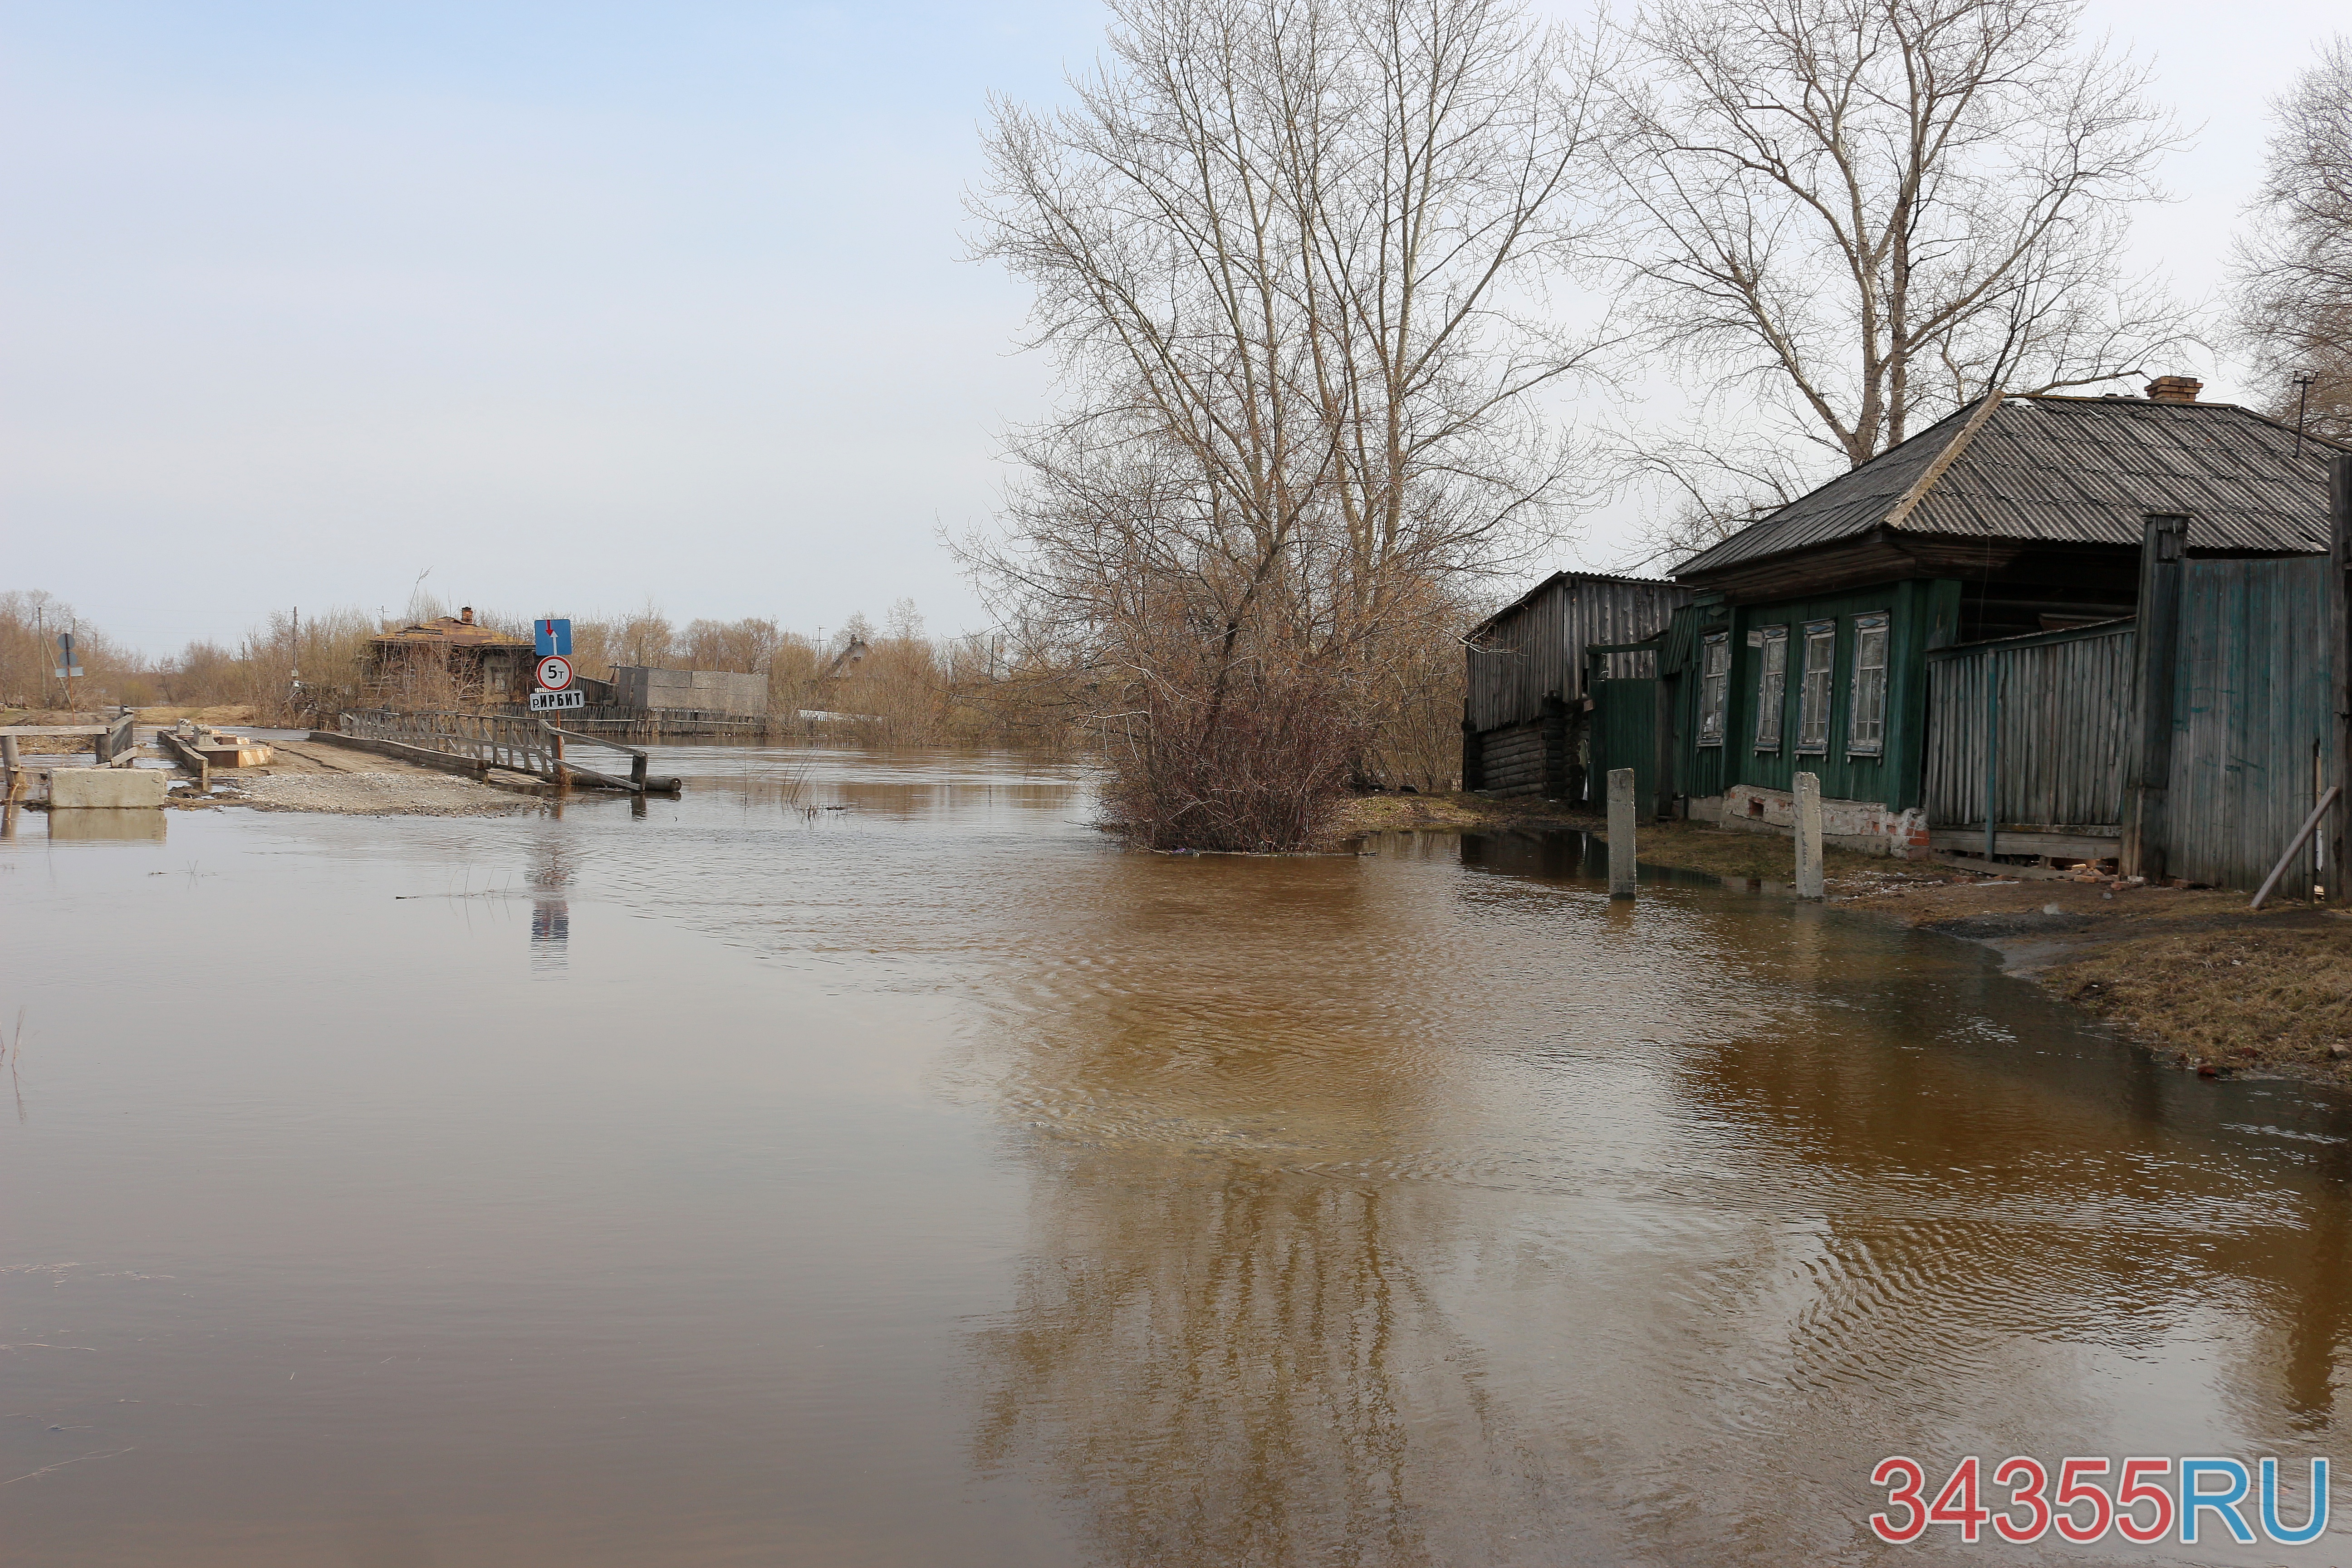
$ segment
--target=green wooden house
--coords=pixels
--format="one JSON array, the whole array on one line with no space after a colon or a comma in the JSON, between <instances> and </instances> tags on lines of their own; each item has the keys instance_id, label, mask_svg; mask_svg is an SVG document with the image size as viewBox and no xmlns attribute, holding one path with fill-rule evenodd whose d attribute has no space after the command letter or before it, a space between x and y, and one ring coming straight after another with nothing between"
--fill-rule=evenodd
<instances>
[{"instance_id":1,"label":"green wooden house","mask_svg":"<svg viewBox=\"0 0 2352 1568\"><path fill-rule=\"evenodd\" d=\"M2335 449L2242 406L2197 402L2198 382L2166 376L2150 384L2147 398L1988 395L1679 565L1672 577L1694 595L1657 640L1654 689L1594 686L1595 736L1631 737L1633 715L1654 711L1672 732L1616 740L1601 766L1638 766L1660 812L1786 828L1795 773L1820 777L1831 841L1894 854L1925 854L1937 826L1930 795L1931 668L1950 650L1978 645L2014 648L2082 637L2135 614L2147 516L2186 515L2188 553L2250 558L2309 554L2328 548L2326 452Z\"/></svg>"}]
</instances>

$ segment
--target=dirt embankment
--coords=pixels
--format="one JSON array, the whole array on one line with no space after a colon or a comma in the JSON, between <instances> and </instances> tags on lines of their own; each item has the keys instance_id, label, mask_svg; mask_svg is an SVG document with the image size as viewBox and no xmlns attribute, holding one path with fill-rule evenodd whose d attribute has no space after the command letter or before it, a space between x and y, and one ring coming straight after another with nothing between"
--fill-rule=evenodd
<instances>
[{"instance_id":1,"label":"dirt embankment","mask_svg":"<svg viewBox=\"0 0 2352 1568\"><path fill-rule=\"evenodd\" d=\"M2352 914L2281 900L2256 913L2243 891L2119 886L2107 882L1992 877L1943 863L1901 861L1831 848L1824 855L1830 900L1906 924L1992 945L2011 969L2118 1027L2168 1061L2212 1075L2271 1074L2352 1086ZM1607 837L1603 819L1546 801L1447 795L1367 796L1350 802L1342 816L1347 830L1571 828ZM1673 822L1642 825L1640 860L1736 879L1786 881L1792 877L1792 847L1787 837Z\"/></svg>"}]
</instances>

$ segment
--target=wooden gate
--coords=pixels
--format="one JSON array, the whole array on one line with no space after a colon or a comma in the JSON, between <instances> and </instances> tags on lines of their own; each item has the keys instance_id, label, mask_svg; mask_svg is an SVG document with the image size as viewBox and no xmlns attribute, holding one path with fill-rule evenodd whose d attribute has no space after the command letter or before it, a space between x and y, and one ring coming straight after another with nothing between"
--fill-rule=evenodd
<instances>
[{"instance_id":1,"label":"wooden gate","mask_svg":"<svg viewBox=\"0 0 2352 1568\"><path fill-rule=\"evenodd\" d=\"M1594 702L1588 727L1590 755L1584 798L1597 804L1605 798L1607 773L1616 769L1632 767L1635 775L1635 798L1643 811L1656 816L1661 810L1660 790L1666 775L1660 766L1662 685L1657 674L1657 646L1652 644L1597 646L1590 649L1587 689Z\"/></svg>"},{"instance_id":2,"label":"wooden gate","mask_svg":"<svg viewBox=\"0 0 2352 1568\"><path fill-rule=\"evenodd\" d=\"M2189 559L2182 563L2164 835L2164 875L2224 887L2252 888L2266 877L2335 773L2327 557L2278 559ZM2305 875L2299 896L2307 896L2312 878Z\"/></svg>"}]
</instances>

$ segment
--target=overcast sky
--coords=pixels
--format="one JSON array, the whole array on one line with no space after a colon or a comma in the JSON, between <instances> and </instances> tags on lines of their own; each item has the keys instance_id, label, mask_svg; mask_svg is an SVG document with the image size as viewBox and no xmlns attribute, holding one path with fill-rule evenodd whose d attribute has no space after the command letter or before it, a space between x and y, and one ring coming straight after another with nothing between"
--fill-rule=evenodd
<instances>
[{"instance_id":1,"label":"overcast sky","mask_svg":"<svg viewBox=\"0 0 2352 1568\"><path fill-rule=\"evenodd\" d=\"M986 524L1001 482L996 433L1041 407L1046 366L1013 351L1026 300L1011 279L961 259L961 193L978 173L977 133L990 91L1042 100L1097 47L1103 13L1077 1L950 6L407 0L0 4L0 588L47 588L118 637L160 656L197 637L231 640L275 607L403 609L418 573L446 603L583 615L656 603L676 619L764 616L808 632L912 596L937 632L978 626L981 615L937 537ZM2165 173L2182 201L2142 219L2139 247L2190 299L2218 290L2231 232L2258 172L2265 110L2341 13L2312 0L2218 5L2098 2L2092 24L2155 58L2158 92L2203 133ZM1591 519L1577 552L1596 566L1622 559L1624 509ZM2204 364L2209 398L2237 393L2231 366Z\"/></svg>"}]
</instances>

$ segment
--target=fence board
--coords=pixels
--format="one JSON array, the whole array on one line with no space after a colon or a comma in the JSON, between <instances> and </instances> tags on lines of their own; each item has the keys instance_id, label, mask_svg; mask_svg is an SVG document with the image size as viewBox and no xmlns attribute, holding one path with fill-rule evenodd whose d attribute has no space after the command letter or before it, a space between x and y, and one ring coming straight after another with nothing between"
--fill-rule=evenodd
<instances>
[{"instance_id":1,"label":"fence board","mask_svg":"<svg viewBox=\"0 0 2352 1568\"><path fill-rule=\"evenodd\" d=\"M2056 832L2105 837L2120 831L2137 697L2136 628L2126 622L1937 651L1929 656L1926 801L1931 826L1980 826L1986 818L1987 736L1997 740L1997 818L2004 831ZM1997 679L1998 730L1989 727L1986 680Z\"/></svg>"}]
</instances>

